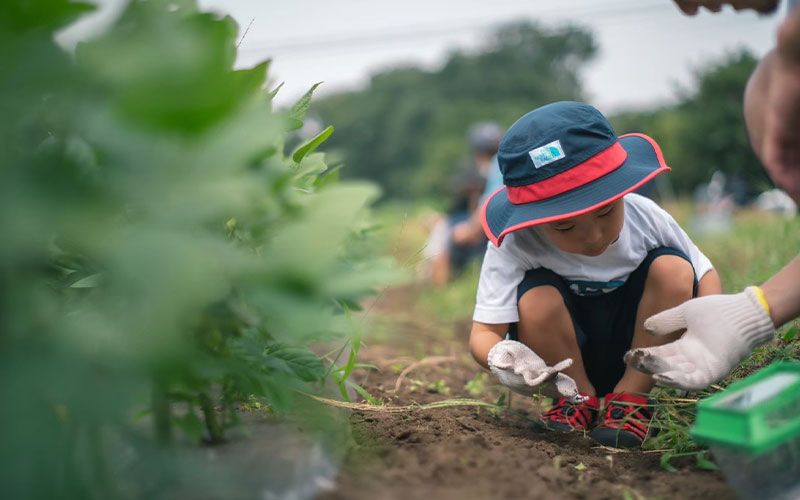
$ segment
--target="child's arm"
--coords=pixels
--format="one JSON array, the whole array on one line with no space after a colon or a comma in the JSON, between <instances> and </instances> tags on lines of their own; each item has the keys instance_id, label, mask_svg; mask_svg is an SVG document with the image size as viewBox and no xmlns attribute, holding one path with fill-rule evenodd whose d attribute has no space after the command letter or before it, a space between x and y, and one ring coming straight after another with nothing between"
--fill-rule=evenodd
<instances>
[{"instance_id":1,"label":"child's arm","mask_svg":"<svg viewBox=\"0 0 800 500\"><path fill-rule=\"evenodd\" d=\"M508 329L508 324L489 324L477 322L473 322L469 343L470 350L474 359L485 368L489 369L487 360L489 352L493 346L504 339Z\"/></svg>"},{"instance_id":2,"label":"child's arm","mask_svg":"<svg viewBox=\"0 0 800 500\"><path fill-rule=\"evenodd\" d=\"M712 268L712 269L702 276L698 283L697 296L700 297L710 295L717 295L722 293L722 287L720 278L716 270Z\"/></svg>"},{"instance_id":3,"label":"child's arm","mask_svg":"<svg viewBox=\"0 0 800 500\"><path fill-rule=\"evenodd\" d=\"M517 321L518 315L516 300L517 287L524 275L526 269L534 267L507 249L513 237L506 241L505 250L489 245L483 262L476 300L474 319L469 342L470 350L475 360L494 374L502 384L521 394L530 395L540 392L558 397L565 397L577 402L582 401L585 396L580 396L574 380L560 372L572 365L572 359L563 360L553 366L548 366L543 359L527 346L517 341L504 340L510 321ZM484 323L476 319L505 321L502 323Z\"/></svg>"}]
</instances>

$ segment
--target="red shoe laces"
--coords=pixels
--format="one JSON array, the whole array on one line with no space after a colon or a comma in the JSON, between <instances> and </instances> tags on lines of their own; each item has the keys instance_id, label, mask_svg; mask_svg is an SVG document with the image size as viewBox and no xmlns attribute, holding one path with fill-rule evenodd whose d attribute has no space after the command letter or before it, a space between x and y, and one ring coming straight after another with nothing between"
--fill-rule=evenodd
<instances>
[{"instance_id":1,"label":"red shoe laces","mask_svg":"<svg viewBox=\"0 0 800 500\"><path fill-rule=\"evenodd\" d=\"M649 424L652 417L652 410L648 405L648 400L641 396L636 395L619 393L607 395L608 400L606 409L601 427L608 427L631 432L642 440L646 438L649 428ZM630 401L634 399L642 402Z\"/></svg>"},{"instance_id":2,"label":"red shoe laces","mask_svg":"<svg viewBox=\"0 0 800 500\"><path fill-rule=\"evenodd\" d=\"M554 407L544 414L544 418L567 424L573 427L578 427L586 429L593 423L593 417L592 412L598 410L586 402L577 404L567 402L565 398L560 398Z\"/></svg>"}]
</instances>

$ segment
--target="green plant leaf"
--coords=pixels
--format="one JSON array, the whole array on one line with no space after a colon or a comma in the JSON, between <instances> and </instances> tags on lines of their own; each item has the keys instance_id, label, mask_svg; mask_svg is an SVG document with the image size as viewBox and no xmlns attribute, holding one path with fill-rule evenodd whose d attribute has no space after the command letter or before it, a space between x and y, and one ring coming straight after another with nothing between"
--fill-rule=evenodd
<instances>
[{"instance_id":1,"label":"green plant leaf","mask_svg":"<svg viewBox=\"0 0 800 500\"><path fill-rule=\"evenodd\" d=\"M314 354L306 348L300 347L296 347L278 343L267 347L265 354L279 359L285 362L290 369L299 377L303 380L309 382L321 379L325 373L325 369L321 360Z\"/></svg>"},{"instance_id":2,"label":"green plant leaf","mask_svg":"<svg viewBox=\"0 0 800 500\"><path fill-rule=\"evenodd\" d=\"M273 90L268 93L268 95L270 99L274 99L283 86L284 86L285 82L282 82L276 86ZM302 122L300 125L302 126Z\"/></svg>"},{"instance_id":3,"label":"green plant leaf","mask_svg":"<svg viewBox=\"0 0 800 500\"><path fill-rule=\"evenodd\" d=\"M714 463L706 458L705 457L706 452L700 452L696 454L697 465L698 467L705 470L719 470L719 467Z\"/></svg>"},{"instance_id":4,"label":"green plant leaf","mask_svg":"<svg viewBox=\"0 0 800 500\"><path fill-rule=\"evenodd\" d=\"M347 387L346 380L343 380L337 377L337 382L340 392L343 397L345 401L350 402L350 398L347 392L346 387Z\"/></svg>"},{"instance_id":5,"label":"green plant leaf","mask_svg":"<svg viewBox=\"0 0 800 500\"><path fill-rule=\"evenodd\" d=\"M798 337L798 329L796 325L793 325L783 334L782 339L784 341L790 341Z\"/></svg>"},{"instance_id":6,"label":"green plant leaf","mask_svg":"<svg viewBox=\"0 0 800 500\"><path fill-rule=\"evenodd\" d=\"M327 170L327 166L324 160L324 156L320 154L313 154L303 158L297 167L295 173L295 178L299 181L297 186L299 189L308 190L313 187L313 185L318 175L321 174Z\"/></svg>"},{"instance_id":7,"label":"green plant leaf","mask_svg":"<svg viewBox=\"0 0 800 500\"><path fill-rule=\"evenodd\" d=\"M488 374L482 372L478 373L469 381L463 387L471 396L476 397L480 396L486 389L486 383L488 379Z\"/></svg>"},{"instance_id":8,"label":"green plant leaf","mask_svg":"<svg viewBox=\"0 0 800 500\"><path fill-rule=\"evenodd\" d=\"M69 288L93 288L99 286L102 282L102 274L98 273L83 278L71 284Z\"/></svg>"},{"instance_id":9,"label":"green plant leaf","mask_svg":"<svg viewBox=\"0 0 800 500\"><path fill-rule=\"evenodd\" d=\"M660 460L660 466L664 469L670 472L676 472L676 468L669 464L670 459L675 455L671 453L662 453Z\"/></svg>"},{"instance_id":10,"label":"green plant leaf","mask_svg":"<svg viewBox=\"0 0 800 500\"><path fill-rule=\"evenodd\" d=\"M333 167L328 166L324 174L317 177L314 183L314 187L317 189L333 184L339 181L340 177L340 170L344 165L340 164Z\"/></svg>"},{"instance_id":11,"label":"green plant leaf","mask_svg":"<svg viewBox=\"0 0 800 500\"><path fill-rule=\"evenodd\" d=\"M346 383L351 387L372 405L378 405L379 403L375 398L359 385L352 382L348 380Z\"/></svg>"},{"instance_id":12,"label":"green plant leaf","mask_svg":"<svg viewBox=\"0 0 800 500\"><path fill-rule=\"evenodd\" d=\"M152 409L150 408L146 408L141 410L140 410L133 414L132 419L133 422L138 422L145 418L146 417L152 414Z\"/></svg>"},{"instance_id":13,"label":"green plant leaf","mask_svg":"<svg viewBox=\"0 0 800 500\"><path fill-rule=\"evenodd\" d=\"M288 114L289 118L299 121L302 126L302 120L310 106L311 99L314 92L323 82L318 82L313 85L299 100L291 109Z\"/></svg>"},{"instance_id":14,"label":"green plant leaf","mask_svg":"<svg viewBox=\"0 0 800 500\"><path fill-rule=\"evenodd\" d=\"M3 6L3 14L0 18L0 27L20 31L34 29L52 30L66 25L77 17L95 10L96 6L89 3L69 0L50 0L35 2L28 0L5 0Z\"/></svg>"},{"instance_id":15,"label":"green plant leaf","mask_svg":"<svg viewBox=\"0 0 800 500\"><path fill-rule=\"evenodd\" d=\"M358 326L352 319L349 308L345 307L345 315L352 330L351 344L351 348L347 363L344 368L344 372L341 376L341 380L347 380L352 372L356 364L356 361L361 342L361 333L360 323Z\"/></svg>"},{"instance_id":16,"label":"green plant leaf","mask_svg":"<svg viewBox=\"0 0 800 500\"><path fill-rule=\"evenodd\" d=\"M190 409L185 415L173 418L174 423L184 432L189 439L198 444L202 439L204 435L205 426L199 417Z\"/></svg>"},{"instance_id":17,"label":"green plant leaf","mask_svg":"<svg viewBox=\"0 0 800 500\"><path fill-rule=\"evenodd\" d=\"M330 136L334 130L333 126L329 126L321 132L319 134L302 145L293 153L292 158L296 163L300 163L308 154L312 152Z\"/></svg>"},{"instance_id":18,"label":"green plant leaf","mask_svg":"<svg viewBox=\"0 0 800 500\"><path fill-rule=\"evenodd\" d=\"M323 375L323 380L329 376L341 370L341 367L337 367L336 364L349 343L351 341L348 339L337 351L336 356L330 361L330 365ZM328 354L324 358L330 359Z\"/></svg>"}]
</instances>

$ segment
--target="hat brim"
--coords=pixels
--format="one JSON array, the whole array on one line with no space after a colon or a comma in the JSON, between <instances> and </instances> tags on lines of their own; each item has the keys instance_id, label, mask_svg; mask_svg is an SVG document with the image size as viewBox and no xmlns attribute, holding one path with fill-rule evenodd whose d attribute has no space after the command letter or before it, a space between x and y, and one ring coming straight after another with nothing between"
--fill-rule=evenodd
<instances>
[{"instance_id":1,"label":"hat brim","mask_svg":"<svg viewBox=\"0 0 800 500\"><path fill-rule=\"evenodd\" d=\"M671 170L665 163L660 148L652 138L643 134L629 134L618 137L620 143L627 153L624 163L611 172L589 183L559 195L539 201L523 204L513 204L509 200L505 185L487 198L482 209L482 221L484 230L489 239L498 247L508 233L532 226L570 218L589 212L620 198L644 185L661 173Z\"/></svg>"}]
</instances>

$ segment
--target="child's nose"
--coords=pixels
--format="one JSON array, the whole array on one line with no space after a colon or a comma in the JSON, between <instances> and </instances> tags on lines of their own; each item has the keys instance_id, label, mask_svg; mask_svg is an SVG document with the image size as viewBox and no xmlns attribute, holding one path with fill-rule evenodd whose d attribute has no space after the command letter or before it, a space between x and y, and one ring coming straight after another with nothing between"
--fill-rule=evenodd
<instances>
[{"instance_id":1,"label":"child's nose","mask_svg":"<svg viewBox=\"0 0 800 500\"><path fill-rule=\"evenodd\" d=\"M590 244L595 244L601 242L603 239L603 233L602 229L598 228L594 228L587 233L587 238L586 242Z\"/></svg>"}]
</instances>

